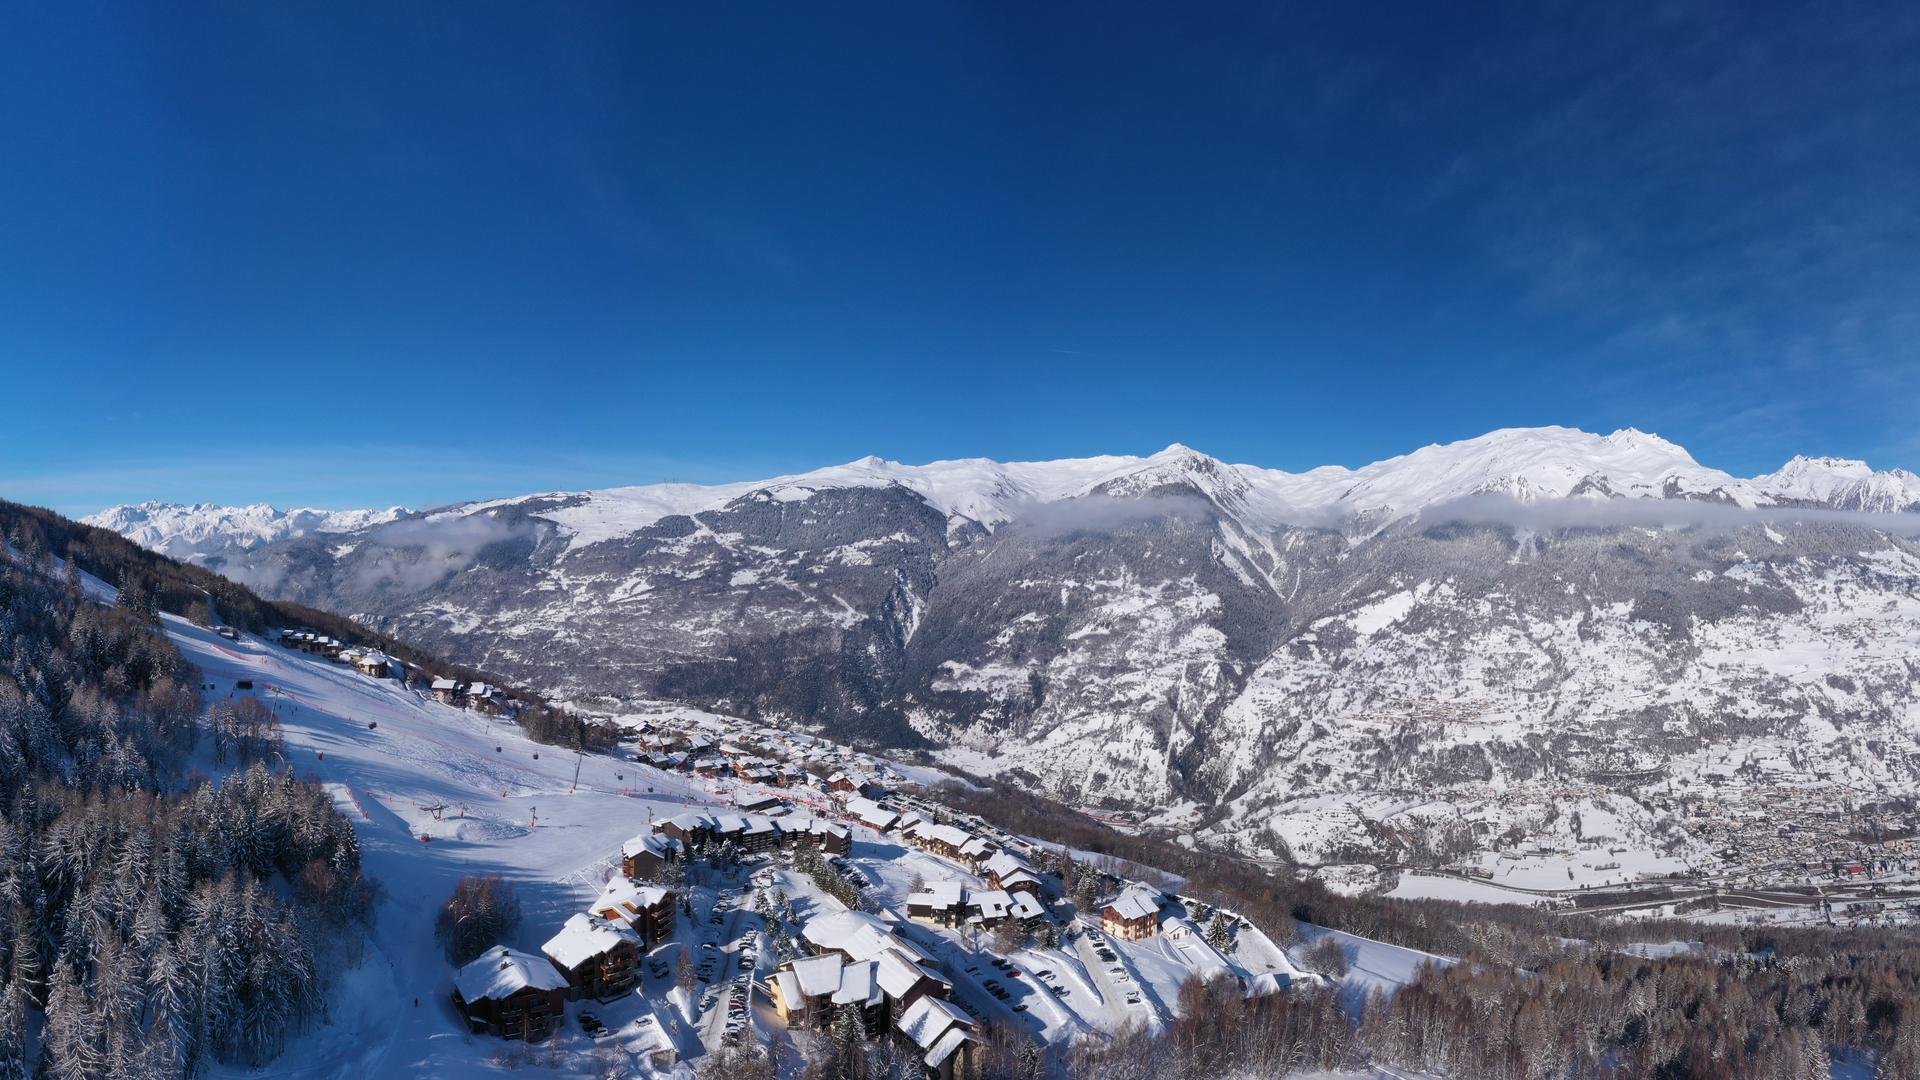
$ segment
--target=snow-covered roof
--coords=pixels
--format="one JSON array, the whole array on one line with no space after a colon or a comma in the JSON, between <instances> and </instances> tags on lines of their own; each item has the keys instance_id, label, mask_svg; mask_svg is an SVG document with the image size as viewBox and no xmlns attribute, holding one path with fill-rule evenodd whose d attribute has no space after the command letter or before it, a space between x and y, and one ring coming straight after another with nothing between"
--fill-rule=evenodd
<instances>
[{"instance_id":1,"label":"snow-covered roof","mask_svg":"<svg viewBox=\"0 0 1920 1080\"><path fill-rule=\"evenodd\" d=\"M1290 988L1291 976L1285 973L1276 973L1268 972L1254 975L1246 981L1246 996L1251 997L1262 996L1280 992Z\"/></svg>"},{"instance_id":2,"label":"snow-covered roof","mask_svg":"<svg viewBox=\"0 0 1920 1080\"><path fill-rule=\"evenodd\" d=\"M1043 905L1030 893L1022 891L1010 892L1015 916L1023 920L1042 917L1045 913Z\"/></svg>"},{"instance_id":3,"label":"snow-covered roof","mask_svg":"<svg viewBox=\"0 0 1920 1080\"><path fill-rule=\"evenodd\" d=\"M810 998L837 992L841 982L840 972L845 963L839 955L822 955L793 960L790 969L802 994Z\"/></svg>"},{"instance_id":4,"label":"snow-covered roof","mask_svg":"<svg viewBox=\"0 0 1920 1080\"><path fill-rule=\"evenodd\" d=\"M977 907L982 918L990 920L1003 919L1010 913L1013 907L1012 897L1005 890L983 890L972 894L971 899L973 906Z\"/></svg>"},{"instance_id":5,"label":"snow-covered roof","mask_svg":"<svg viewBox=\"0 0 1920 1080\"><path fill-rule=\"evenodd\" d=\"M543 990L565 989L568 985L564 977L546 959L496 945L459 970L454 977L455 986L464 1001L471 1003L486 999L503 999L527 987Z\"/></svg>"},{"instance_id":6,"label":"snow-covered roof","mask_svg":"<svg viewBox=\"0 0 1920 1080\"><path fill-rule=\"evenodd\" d=\"M571 969L588 960L608 952L623 942L639 947L644 944L641 938L626 926L583 912L571 916L563 925L560 931L543 945L542 950L547 956L565 968Z\"/></svg>"},{"instance_id":7,"label":"snow-covered roof","mask_svg":"<svg viewBox=\"0 0 1920 1080\"><path fill-rule=\"evenodd\" d=\"M982 857L996 850L995 845L988 841L980 838L971 838L961 846L961 854L970 857Z\"/></svg>"},{"instance_id":8,"label":"snow-covered roof","mask_svg":"<svg viewBox=\"0 0 1920 1080\"><path fill-rule=\"evenodd\" d=\"M614 911L629 922L640 916L643 911L658 904L670 895L670 891L656 886L644 885L624 876L617 875L606 883L590 910L597 912Z\"/></svg>"},{"instance_id":9,"label":"snow-covered roof","mask_svg":"<svg viewBox=\"0 0 1920 1080\"><path fill-rule=\"evenodd\" d=\"M848 799L845 805L848 812L859 818L865 824L880 829L888 828L898 820L899 815L864 797Z\"/></svg>"},{"instance_id":10,"label":"snow-covered roof","mask_svg":"<svg viewBox=\"0 0 1920 1080\"><path fill-rule=\"evenodd\" d=\"M958 1027L952 1027L939 1037L931 1048L927 1049L923 1059L928 1067L937 1069L961 1047L968 1042L977 1041L970 1033Z\"/></svg>"},{"instance_id":11,"label":"snow-covered roof","mask_svg":"<svg viewBox=\"0 0 1920 1080\"><path fill-rule=\"evenodd\" d=\"M850 1004L869 1005L878 1003L881 991L875 976L875 964L872 960L846 964L840 971L840 986L831 998L834 1004Z\"/></svg>"},{"instance_id":12,"label":"snow-covered roof","mask_svg":"<svg viewBox=\"0 0 1920 1080\"><path fill-rule=\"evenodd\" d=\"M923 891L908 896L908 903L937 908L947 908L956 907L964 903L966 898L966 888L962 882L951 880L943 880L927 883Z\"/></svg>"},{"instance_id":13,"label":"snow-covered roof","mask_svg":"<svg viewBox=\"0 0 1920 1080\"><path fill-rule=\"evenodd\" d=\"M1176 936L1181 932L1198 936L1199 930L1188 918L1171 912L1161 914L1160 925L1163 932Z\"/></svg>"},{"instance_id":14,"label":"snow-covered roof","mask_svg":"<svg viewBox=\"0 0 1920 1080\"><path fill-rule=\"evenodd\" d=\"M773 979L779 990L781 998L789 1010L801 1007L804 996L799 978L791 970L781 970L774 974Z\"/></svg>"},{"instance_id":15,"label":"snow-covered roof","mask_svg":"<svg viewBox=\"0 0 1920 1080\"><path fill-rule=\"evenodd\" d=\"M1011 888L1012 885L1020 883L1032 883L1036 885L1042 884L1039 878L1034 874L1024 871L1015 871L999 875L999 881L1003 887Z\"/></svg>"},{"instance_id":16,"label":"snow-covered roof","mask_svg":"<svg viewBox=\"0 0 1920 1080\"><path fill-rule=\"evenodd\" d=\"M1103 906L1103 910L1110 910L1119 918L1127 921L1156 916L1160 910L1162 898L1160 893L1150 887L1136 883L1129 886Z\"/></svg>"},{"instance_id":17,"label":"snow-covered roof","mask_svg":"<svg viewBox=\"0 0 1920 1080\"><path fill-rule=\"evenodd\" d=\"M876 956L872 962L875 967L875 977L881 989L890 997L900 999L907 993L924 977L946 986L946 980L936 972L893 951L885 951Z\"/></svg>"},{"instance_id":18,"label":"snow-covered roof","mask_svg":"<svg viewBox=\"0 0 1920 1080\"><path fill-rule=\"evenodd\" d=\"M851 834L846 826L821 818L795 815L781 820L782 831L796 833L803 832L818 836L847 837Z\"/></svg>"},{"instance_id":19,"label":"snow-covered roof","mask_svg":"<svg viewBox=\"0 0 1920 1080\"><path fill-rule=\"evenodd\" d=\"M689 832L712 827L713 819L707 814L691 811L686 811L660 822L661 826L671 826Z\"/></svg>"},{"instance_id":20,"label":"snow-covered roof","mask_svg":"<svg viewBox=\"0 0 1920 1080\"><path fill-rule=\"evenodd\" d=\"M983 872L1004 876L1019 872L1033 872L1033 867L1024 859L1010 851L1000 850L987 859L982 868Z\"/></svg>"},{"instance_id":21,"label":"snow-covered roof","mask_svg":"<svg viewBox=\"0 0 1920 1080\"><path fill-rule=\"evenodd\" d=\"M453 691L457 689L458 685L455 680L448 678L435 678L431 685L431 689L435 691Z\"/></svg>"},{"instance_id":22,"label":"snow-covered roof","mask_svg":"<svg viewBox=\"0 0 1920 1080\"><path fill-rule=\"evenodd\" d=\"M679 840L649 832L633 836L622 845L622 856L627 859L645 853L650 853L661 858L668 858L672 852L680 847Z\"/></svg>"},{"instance_id":23,"label":"snow-covered roof","mask_svg":"<svg viewBox=\"0 0 1920 1080\"><path fill-rule=\"evenodd\" d=\"M932 1047L952 1028L966 1029L971 1027L971 1017L957 1006L942 998L929 995L918 999L902 1013L895 1022L895 1027L924 1050Z\"/></svg>"},{"instance_id":24,"label":"snow-covered roof","mask_svg":"<svg viewBox=\"0 0 1920 1080\"><path fill-rule=\"evenodd\" d=\"M888 950L893 950L912 960L924 961L927 957L913 946L892 934L888 924L868 913L849 910L826 915L810 920L802 930L804 939L821 950L842 952L855 961L871 959Z\"/></svg>"},{"instance_id":25,"label":"snow-covered roof","mask_svg":"<svg viewBox=\"0 0 1920 1080\"><path fill-rule=\"evenodd\" d=\"M914 837L926 842L940 843L957 849L961 848L972 839L971 835L963 830L952 826L923 821L912 829Z\"/></svg>"}]
</instances>

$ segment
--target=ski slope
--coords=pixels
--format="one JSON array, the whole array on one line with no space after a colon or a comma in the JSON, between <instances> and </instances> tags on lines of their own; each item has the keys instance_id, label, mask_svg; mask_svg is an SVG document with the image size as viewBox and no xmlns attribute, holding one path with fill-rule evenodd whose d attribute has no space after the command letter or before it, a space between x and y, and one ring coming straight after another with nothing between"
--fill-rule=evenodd
<instances>
[{"instance_id":1,"label":"ski slope","mask_svg":"<svg viewBox=\"0 0 1920 1080\"><path fill-rule=\"evenodd\" d=\"M463 873L498 873L514 883L524 909L521 928L506 944L535 953L568 915L583 908L616 861L621 842L647 827L649 814L666 817L688 806L723 804L699 785L640 766L533 743L509 721L491 719L409 693L398 681L371 679L347 667L243 635L237 643L168 615L163 626L189 661L201 669L210 700L251 692L273 707L283 725L284 756L297 773L329 783L359 830L365 872L383 886L367 960L331 990L329 1020L294 1041L269 1069L274 1077L467 1077L496 1068L488 1060L505 1042L468 1033L449 1001L451 971L433 938L433 914ZM556 1039L562 1073L592 1073L591 1043L569 1024ZM542 1043L535 1056L544 1065L550 1050ZM240 679L253 682L252 691L235 691ZM439 821L424 807L444 805ZM243 1069L215 1075L261 1075Z\"/></svg>"}]
</instances>

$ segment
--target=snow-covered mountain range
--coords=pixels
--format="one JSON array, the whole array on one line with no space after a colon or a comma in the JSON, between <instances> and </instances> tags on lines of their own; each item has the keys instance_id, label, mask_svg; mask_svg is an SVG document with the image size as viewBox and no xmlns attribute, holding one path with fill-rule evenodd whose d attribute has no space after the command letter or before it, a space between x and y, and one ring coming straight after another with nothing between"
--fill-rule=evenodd
<instances>
[{"instance_id":1,"label":"snow-covered mountain range","mask_svg":"<svg viewBox=\"0 0 1920 1080\"><path fill-rule=\"evenodd\" d=\"M259 588L366 620L439 652L587 702L662 696L825 727L843 736L926 744L955 765L1015 775L1064 795L1143 809L1323 855L1351 839L1326 830L1326 806L1366 806L1386 818L1410 791L1423 800L1465 784L1482 791L1553 777L1669 774L1773 741L1833 762L1861 784L1907 779L1920 699L1920 476L1827 458L1796 458L1774 474L1744 479L1706 466L1654 434L1511 429L1366 465L1290 473L1222 462L1179 445L1153 455L1029 463L970 460L907 466L874 458L763 482L548 493L368 519L262 541L249 514L117 508L93 519L153 547L233 541L202 561Z\"/></svg>"},{"instance_id":2,"label":"snow-covered mountain range","mask_svg":"<svg viewBox=\"0 0 1920 1080\"><path fill-rule=\"evenodd\" d=\"M183 504L148 501L137 504L114 506L83 519L85 523L115 531L150 549L183 561L199 561L237 549L248 550L273 541L319 533L339 533L391 522L411 511L400 505L383 510L361 509L338 511L305 508L282 510L264 503L237 507L206 504Z\"/></svg>"},{"instance_id":3,"label":"snow-covered mountain range","mask_svg":"<svg viewBox=\"0 0 1920 1080\"><path fill-rule=\"evenodd\" d=\"M1149 457L1121 456L1005 463L979 458L906 465L872 456L842 465L766 480L714 485L672 484L547 493L459 505L427 515L430 521L553 502L539 512L581 547L633 534L667 517L719 510L745 495L797 502L825 490L901 487L957 523L993 528L1041 505L1098 494L1130 496L1166 486L1189 486L1255 527L1364 522L1382 524L1472 495L1504 495L1523 501L1562 498L1685 498L1729 503L1742 507L1813 507L1878 512L1920 511L1920 476L1903 469L1876 471L1860 460L1797 456L1775 473L1744 479L1698 464L1681 446L1629 428L1606 436L1551 427L1499 430L1482 437L1423 449L1356 469L1332 465L1298 473L1225 463L1177 443ZM406 507L337 511L146 502L109 508L84 520L176 557L198 557L310 534L352 532L412 514Z\"/></svg>"}]
</instances>

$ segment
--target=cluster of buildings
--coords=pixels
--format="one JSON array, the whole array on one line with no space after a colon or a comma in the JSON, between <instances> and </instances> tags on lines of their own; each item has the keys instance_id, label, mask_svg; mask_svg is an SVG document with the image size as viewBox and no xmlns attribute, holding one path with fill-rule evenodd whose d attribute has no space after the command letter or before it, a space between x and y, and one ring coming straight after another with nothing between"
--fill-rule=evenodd
<instances>
[{"instance_id":1,"label":"cluster of buildings","mask_svg":"<svg viewBox=\"0 0 1920 1080\"><path fill-rule=\"evenodd\" d=\"M812 955L785 961L763 984L776 1013L789 1027L825 1029L847 1008L857 1009L867 1038L881 1038L889 1032L916 1049L928 1076L946 1080L967 1070L979 1041L973 1017L948 999L953 986L930 956L895 932L896 925L868 913L848 910L813 919L802 929L802 939Z\"/></svg>"},{"instance_id":2,"label":"cluster of buildings","mask_svg":"<svg viewBox=\"0 0 1920 1080\"><path fill-rule=\"evenodd\" d=\"M894 1038L913 1050L928 1076L945 1080L969 1072L981 1042L975 1016L951 999L953 984L938 964L904 932L912 922L945 927L1040 926L1047 917L1047 881L1028 859L1029 846L977 819L913 796L889 794L886 776L842 755L833 769L820 767L832 744L800 737L785 749L803 760L782 760L734 738L706 739L663 729L643 732L640 760L656 767L728 776L772 787L807 784L841 807L840 819L786 811L783 798L773 813L695 808L655 822L622 846L620 870L586 911L572 915L535 957L498 947L460 970L455 980L455 1001L476 1027L510 1037L541 1037L572 997L607 999L634 988L647 953L674 933L680 899L668 882L677 863L725 848L744 856L810 847L836 857L852 853L852 821L965 869L980 880L935 880L908 895L904 916L843 910L808 920L795 938L805 955L785 959L756 983L780 1020L795 1029L828 1029L856 1012L867 1038ZM1146 885L1125 882L1099 913L1104 931L1134 941L1163 931L1168 899Z\"/></svg>"},{"instance_id":3,"label":"cluster of buildings","mask_svg":"<svg viewBox=\"0 0 1920 1080\"><path fill-rule=\"evenodd\" d=\"M885 766L830 741L800 733L765 727L744 728L724 723L717 717L661 717L624 723L627 739L636 751L636 760L656 768L711 778L731 777L772 787L812 787L823 793L878 794L900 778L886 775Z\"/></svg>"},{"instance_id":4,"label":"cluster of buildings","mask_svg":"<svg viewBox=\"0 0 1920 1080\"><path fill-rule=\"evenodd\" d=\"M407 679L407 669L403 663L374 648L348 645L335 638L307 630L284 629L279 632L279 640L283 646L316 655L351 666L372 678ZM495 716L508 715L514 707L502 688L479 681L467 682L436 676L429 685L430 692L440 702Z\"/></svg>"},{"instance_id":5,"label":"cluster of buildings","mask_svg":"<svg viewBox=\"0 0 1920 1080\"><path fill-rule=\"evenodd\" d=\"M458 970L454 978L453 1001L476 1032L491 1032L506 1038L536 1039L545 1037L571 997L609 1001L632 990L638 981L640 957L674 934L679 898L673 890L618 875L608 881L587 911L573 914L543 946L538 957L498 945Z\"/></svg>"},{"instance_id":6,"label":"cluster of buildings","mask_svg":"<svg viewBox=\"0 0 1920 1080\"><path fill-rule=\"evenodd\" d=\"M405 665L376 649L348 645L332 637L305 630L282 629L279 636L281 645L352 666L372 678L404 678L406 673Z\"/></svg>"},{"instance_id":7,"label":"cluster of buildings","mask_svg":"<svg viewBox=\"0 0 1920 1080\"><path fill-rule=\"evenodd\" d=\"M507 709L507 703L501 688L480 681L466 682L442 677L433 679L430 685L430 691L437 700L445 704L466 708L489 715L502 715Z\"/></svg>"},{"instance_id":8,"label":"cluster of buildings","mask_svg":"<svg viewBox=\"0 0 1920 1080\"><path fill-rule=\"evenodd\" d=\"M769 816L758 814L723 811L687 811L653 825L654 838L636 837L623 847L623 860L639 846L668 842L689 853L729 844L744 854L754 854L811 845L830 855L845 855L851 851L851 831L847 826L822 818L800 815ZM636 853L634 865L637 871L652 855Z\"/></svg>"},{"instance_id":9,"label":"cluster of buildings","mask_svg":"<svg viewBox=\"0 0 1920 1080\"><path fill-rule=\"evenodd\" d=\"M636 875L653 876L661 867L678 859L683 848L677 840L646 833L623 847L623 873L612 877L585 911L572 915L542 947L538 957L503 947L493 948L455 974L453 1001L475 1031L489 1031L507 1038L535 1039L545 1037L571 997L608 1001L631 991L638 981L641 957L674 934L680 897L673 889L636 880Z\"/></svg>"},{"instance_id":10,"label":"cluster of buildings","mask_svg":"<svg viewBox=\"0 0 1920 1080\"><path fill-rule=\"evenodd\" d=\"M946 927L968 926L991 927L1013 920L1029 928L1038 926L1045 918L1045 907L1034 894L1026 891L1010 892L1004 889L974 890L958 880L929 882L923 890L909 894L907 901L908 916L913 920Z\"/></svg>"}]
</instances>

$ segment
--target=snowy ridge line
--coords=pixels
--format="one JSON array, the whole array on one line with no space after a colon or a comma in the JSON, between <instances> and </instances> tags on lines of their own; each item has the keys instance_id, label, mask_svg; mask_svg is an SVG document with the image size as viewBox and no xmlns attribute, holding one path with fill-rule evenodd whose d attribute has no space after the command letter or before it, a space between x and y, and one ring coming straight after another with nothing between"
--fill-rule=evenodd
<instances>
[{"instance_id":1,"label":"snowy ridge line","mask_svg":"<svg viewBox=\"0 0 1920 1080\"><path fill-rule=\"evenodd\" d=\"M1268 529L1284 525L1331 525L1356 518L1377 525L1475 495L1504 495L1525 503L1556 499L1713 500L1739 508L1808 507L1881 513L1920 510L1920 477L1902 468L1876 472L1863 461L1797 456L1775 472L1746 479L1700 464L1679 445L1629 427L1604 436L1564 427L1502 429L1453 443L1433 445L1356 468L1329 464L1297 473L1221 461L1177 443L1155 454L1004 463L984 458L945 460L912 466L874 456L809 472L719 485L665 484L545 493L459 504L417 516L399 509L339 512L326 520L326 530L379 543L392 527L399 543L413 540L412 528L529 506L528 513L562 528L575 548L627 536L669 517L716 511L740 499L797 504L825 491L888 488L907 490L954 522L972 522L990 530L1049 504L1096 495L1135 496L1172 487L1189 489L1219 505L1243 524ZM247 549L280 538L255 520L259 509L148 503L114 507L83 519L163 552L225 544Z\"/></svg>"}]
</instances>

